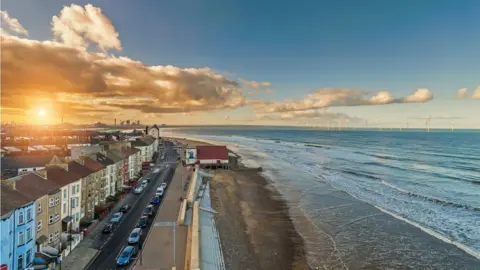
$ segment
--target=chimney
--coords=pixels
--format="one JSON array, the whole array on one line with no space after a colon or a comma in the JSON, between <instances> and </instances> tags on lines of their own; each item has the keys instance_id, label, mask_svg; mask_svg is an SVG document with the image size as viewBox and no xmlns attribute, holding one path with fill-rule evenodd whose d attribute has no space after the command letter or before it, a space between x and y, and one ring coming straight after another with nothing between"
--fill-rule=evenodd
<instances>
[{"instance_id":1,"label":"chimney","mask_svg":"<svg viewBox=\"0 0 480 270\"><path fill-rule=\"evenodd\" d=\"M146 136L148 133L148 126L147 124L145 131Z\"/></svg>"}]
</instances>

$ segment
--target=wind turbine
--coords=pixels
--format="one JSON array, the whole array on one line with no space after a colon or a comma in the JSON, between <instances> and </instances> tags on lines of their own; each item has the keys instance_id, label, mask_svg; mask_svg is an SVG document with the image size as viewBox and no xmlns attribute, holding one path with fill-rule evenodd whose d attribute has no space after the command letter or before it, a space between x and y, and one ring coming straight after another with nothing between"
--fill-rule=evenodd
<instances>
[{"instance_id":1,"label":"wind turbine","mask_svg":"<svg viewBox=\"0 0 480 270\"><path fill-rule=\"evenodd\" d=\"M454 132L454 122L450 123L452 124L451 128L451 132Z\"/></svg>"},{"instance_id":2,"label":"wind turbine","mask_svg":"<svg viewBox=\"0 0 480 270\"><path fill-rule=\"evenodd\" d=\"M426 123L426 131L429 132L430 132L430 123L431 117L430 115L427 119L425 125Z\"/></svg>"}]
</instances>

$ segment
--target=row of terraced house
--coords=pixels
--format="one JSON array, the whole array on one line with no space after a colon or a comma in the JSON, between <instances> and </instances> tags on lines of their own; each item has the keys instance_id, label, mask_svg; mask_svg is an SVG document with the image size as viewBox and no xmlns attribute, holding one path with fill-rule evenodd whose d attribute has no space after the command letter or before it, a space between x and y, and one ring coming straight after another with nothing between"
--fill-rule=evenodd
<instances>
[{"instance_id":1,"label":"row of terraced house","mask_svg":"<svg viewBox=\"0 0 480 270\"><path fill-rule=\"evenodd\" d=\"M131 182L139 176L142 169L142 162L150 161L158 146L158 139L151 136L147 136L131 141L110 141L92 145L73 148L69 157L47 156L24 156L2 157L1 162L2 175L1 186L1 269L24 269L28 268L43 269L55 269L63 257L68 256L83 238L81 223L87 223L98 218L99 211L130 187Z\"/></svg>"}]
</instances>

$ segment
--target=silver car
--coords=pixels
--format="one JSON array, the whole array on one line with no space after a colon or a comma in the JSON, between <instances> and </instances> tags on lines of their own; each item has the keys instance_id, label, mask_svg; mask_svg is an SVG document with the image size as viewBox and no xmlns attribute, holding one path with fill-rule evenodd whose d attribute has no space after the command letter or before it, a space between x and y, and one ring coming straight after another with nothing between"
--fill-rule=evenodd
<instances>
[{"instance_id":1,"label":"silver car","mask_svg":"<svg viewBox=\"0 0 480 270\"><path fill-rule=\"evenodd\" d=\"M128 244L135 244L139 242L142 234L142 229L140 228L135 228L131 233L128 238Z\"/></svg>"}]
</instances>

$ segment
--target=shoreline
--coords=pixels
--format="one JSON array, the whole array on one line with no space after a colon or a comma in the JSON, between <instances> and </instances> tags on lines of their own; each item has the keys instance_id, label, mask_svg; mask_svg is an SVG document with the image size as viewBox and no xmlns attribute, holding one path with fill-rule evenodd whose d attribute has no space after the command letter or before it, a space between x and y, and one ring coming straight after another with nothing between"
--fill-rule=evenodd
<instances>
[{"instance_id":1,"label":"shoreline","mask_svg":"<svg viewBox=\"0 0 480 270\"><path fill-rule=\"evenodd\" d=\"M253 171L217 171L211 183L211 189L212 207L219 213L214 217L220 237L226 269L240 270L247 269L293 269L297 270L312 269L308 264L303 238L296 229L289 212L288 202L284 200L278 191L271 185L270 181L259 172ZM191 145L213 144L194 140L169 137L181 142ZM245 167L241 160L241 156L236 153L239 157L239 167Z\"/></svg>"},{"instance_id":2,"label":"shoreline","mask_svg":"<svg viewBox=\"0 0 480 270\"><path fill-rule=\"evenodd\" d=\"M418 267L429 263L432 268L451 267L455 268L461 266L467 269L477 269L480 265L477 256L444 239L432 234L418 226L397 217L344 191L338 189L323 180L319 187L310 186L304 194L293 190L282 190L289 199L282 200L289 205L289 216L293 222L297 234L301 237L310 265L337 269L356 268L380 269L391 267ZM291 182L294 178L289 179L281 175L282 168L274 168L268 167L261 175L267 182L273 182L282 186L287 181ZM204 144L227 144L234 149L239 145L195 138L192 141L199 141ZM308 205L301 204L297 199L301 200ZM242 152L248 159L250 155ZM185 138L180 135L176 138Z\"/></svg>"}]
</instances>

